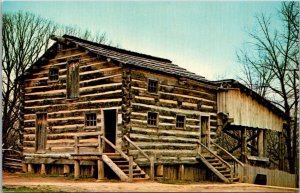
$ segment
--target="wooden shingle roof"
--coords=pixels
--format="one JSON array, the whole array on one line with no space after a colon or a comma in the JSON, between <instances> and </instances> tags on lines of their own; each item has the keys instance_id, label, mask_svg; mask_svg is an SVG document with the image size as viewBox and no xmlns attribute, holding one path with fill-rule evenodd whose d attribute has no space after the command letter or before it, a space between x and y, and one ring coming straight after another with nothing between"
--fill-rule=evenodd
<instances>
[{"instance_id":1,"label":"wooden shingle roof","mask_svg":"<svg viewBox=\"0 0 300 193\"><path fill-rule=\"evenodd\" d=\"M177 65L172 63L170 60L156 57L126 50L106 45L96 43L85 40L73 36L65 35L64 34L63 38L68 41L76 44L81 47L82 47L91 52L100 55L110 58L125 64L139 67L164 73L171 75L192 79L198 81L204 82L212 84L211 82L207 80L202 76L198 75L183 68Z\"/></svg>"}]
</instances>

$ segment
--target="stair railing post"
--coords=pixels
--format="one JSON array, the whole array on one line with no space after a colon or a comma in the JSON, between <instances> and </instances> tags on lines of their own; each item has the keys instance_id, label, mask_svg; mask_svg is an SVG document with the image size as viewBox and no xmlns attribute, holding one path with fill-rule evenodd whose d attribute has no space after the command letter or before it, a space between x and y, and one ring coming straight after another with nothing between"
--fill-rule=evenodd
<instances>
[{"instance_id":1,"label":"stair railing post","mask_svg":"<svg viewBox=\"0 0 300 193\"><path fill-rule=\"evenodd\" d=\"M233 166L231 166L230 169L230 173L231 179L230 177L230 182L233 183Z\"/></svg>"},{"instance_id":2,"label":"stair railing post","mask_svg":"<svg viewBox=\"0 0 300 193\"><path fill-rule=\"evenodd\" d=\"M155 156L151 155L150 160L150 179L153 180L154 180L154 157Z\"/></svg>"},{"instance_id":3,"label":"stair railing post","mask_svg":"<svg viewBox=\"0 0 300 193\"><path fill-rule=\"evenodd\" d=\"M129 182L132 182L133 180L133 156L129 156Z\"/></svg>"},{"instance_id":4,"label":"stair railing post","mask_svg":"<svg viewBox=\"0 0 300 193\"><path fill-rule=\"evenodd\" d=\"M101 139L101 134L98 134L98 150L100 154L101 152L101 155L103 151Z\"/></svg>"}]
</instances>

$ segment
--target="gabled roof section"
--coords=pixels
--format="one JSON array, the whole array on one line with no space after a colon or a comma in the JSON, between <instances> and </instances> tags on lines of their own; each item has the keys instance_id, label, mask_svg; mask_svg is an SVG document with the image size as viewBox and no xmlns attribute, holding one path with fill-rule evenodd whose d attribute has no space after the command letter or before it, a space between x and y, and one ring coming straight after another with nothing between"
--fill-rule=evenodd
<instances>
[{"instance_id":1,"label":"gabled roof section","mask_svg":"<svg viewBox=\"0 0 300 193\"><path fill-rule=\"evenodd\" d=\"M214 83L218 85L220 90L224 89L224 90L233 88L237 88L242 92L246 94L251 96L253 99L257 101L264 106L265 106L273 112L278 115L284 118L285 118L285 113L280 109L276 106L270 101L260 95L251 89L247 87L239 82L233 79L225 79L223 80L213 81Z\"/></svg>"},{"instance_id":2,"label":"gabled roof section","mask_svg":"<svg viewBox=\"0 0 300 193\"><path fill-rule=\"evenodd\" d=\"M167 74L182 77L191 79L212 84L211 82L207 80L202 76L196 74L174 64L170 60L139 53L110 46L96 43L68 35L63 35L63 37L67 42L71 42L93 53L103 56L107 57L125 64L156 71Z\"/></svg>"}]
</instances>

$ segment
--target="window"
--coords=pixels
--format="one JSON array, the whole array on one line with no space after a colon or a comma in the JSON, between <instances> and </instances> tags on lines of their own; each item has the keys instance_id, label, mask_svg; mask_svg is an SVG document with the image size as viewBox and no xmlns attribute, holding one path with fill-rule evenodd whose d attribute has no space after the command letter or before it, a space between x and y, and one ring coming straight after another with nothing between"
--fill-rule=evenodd
<instances>
[{"instance_id":1,"label":"window","mask_svg":"<svg viewBox=\"0 0 300 193\"><path fill-rule=\"evenodd\" d=\"M153 93L157 93L158 91L158 81L156 80L148 79L148 92Z\"/></svg>"},{"instance_id":2,"label":"window","mask_svg":"<svg viewBox=\"0 0 300 193\"><path fill-rule=\"evenodd\" d=\"M88 127L95 127L97 123L97 118L96 113L89 113L85 114L85 126Z\"/></svg>"},{"instance_id":3,"label":"window","mask_svg":"<svg viewBox=\"0 0 300 193\"><path fill-rule=\"evenodd\" d=\"M63 50L64 49L64 45L59 43L57 46L58 50Z\"/></svg>"},{"instance_id":4,"label":"window","mask_svg":"<svg viewBox=\"0 0 300 193\"><path fill-rule=\"evenodd\" d=\"M176 128L184 128L185 126L185 116L179 115L177 115L176 118Z\"/></svg>"},{"instance_id":5,"label":"window","mask_svg":"<svg viewBox=\"0 0 300 193\"><path fill-rule=\"evenodd\" d=\"M57 68L50 68L49 71L49 80L52 81L57 81L59 78L59 69Z\"/></svg>"},{"instance_id":6,"label":"window","mask_svg":"<svg viewBox=\"0 0 300 193\"><path fill-rule=\"evenodd\" d=\"M153 126L157 126L157 121L158 113L152 112L148 112L148 125Z\"/></svg>"},{"instance_id":7,"label":"window","mask_svg":"<svg viewBox=\"0 0 300 193\"><path fill-rule=\"evenodd\" d=\"M72 59L68 61L67 81L67 98L70 99L74 99L79 97L79 60L78 58L76 59Z\"/></svg>"}]
</instances>

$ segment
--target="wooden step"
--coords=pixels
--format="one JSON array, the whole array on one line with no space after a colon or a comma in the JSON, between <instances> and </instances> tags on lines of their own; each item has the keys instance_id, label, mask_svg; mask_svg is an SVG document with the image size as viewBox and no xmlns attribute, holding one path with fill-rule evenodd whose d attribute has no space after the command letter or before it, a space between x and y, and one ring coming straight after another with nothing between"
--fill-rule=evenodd
<instances>
[{"instance_id":1,"label":"wooden step","mask_svg":"<svg viewBox=\"0 0 300 193\"><path fill-rule=\"evenodd\" d=\"M117 165L129 165L129 162L126 160L113 160L113 162Z\"/></svg>"},{"instance_id":2,"label":"wooden step","mask_svg":"<svg viewBox=\"0 0 300 193\"><path fill-rule=\"evenodd\" d=\"M235 177L233 178L233 182L239 182L241 180L239 178Z\"/></svg>"},{"instance_id":3,"label":"wooden step","mask_svg":"<svg viewBox=\"0 0 300 193\"><path fill-rule=\"evenodd\" d=\"M220 167L215 167L215 169L219 170L217 171L222 171L227 169L227 167L223 166L218 166Z\"/></svg>"},{"instance_id":4,"label":"wooden step","mask_svg":"<svg viewBox=\"0 0 300 193\"><path fill-rule=\"evenodd\" d=\"M217 159L208 159L206 160L210 163L219 162L219 160Z\"/></svg>"},{"instance_id":5,"label":"wooden step","mask_svg":"<svg viewBox=\"0 0 300 193\"><path fill-rule=\"evenodd\" d=\"M222 166L222 163L220 162L216 162L218 163L211 163L212 166Z\"/></svg>"},{"instance_id":6,"label":"wooden step","mask_svg":"<svg viewBox=\"0 0 300 193\"><path fill-rule=\"evenodd\" d=\"M133 173L141 173L141 170L139 169L133 169ZM126 174L130 173L129 172L129 169L122 169L122 171Z\"/></svg>"},{"instance_id":7,"label":"wooden step","mask_svg":"<svg viewBox=\"0 0 300 193\"><path fill-rule=\"evenodd\" d=\"M126 164L124 165L118 165L119 168L123 170L124 169L128 169L129 167L128 163L126 166ZM133 169L137 168L137 165L134 164L133 167Z\"/></svg>"},{"instance_id":8,"label":"wooden step","mask_svg":"<svg viewBox=\"0 0 300 193\"><path fill-rule=\"evenodd\" d=\"M223 171L218 171L222 174L225 175L230 174L230 170L227 170Z\"/></svg>"},{"instance_id":9,"label":"wooden step","mask_svg":"<svg viewBox=\"0 0 300 193\"><path fill-rule=\"evenodd\" d=\"M230 178L231 176L230 172L229 174L223 174L226 178Z\"/></svg>"},{"instance_id":10,"label":"wooden step","mask_svg":"<svg viewBox=\"0 0 300 193\"><path fill-rule=\"evenodd\" d=\"M133 178L136 178L137 176L141 177L145 177L146 174L142 173L133 173Z\"/></svg>"}]
</instances>

